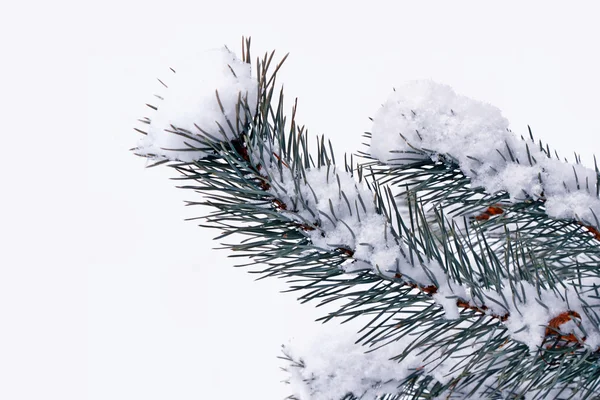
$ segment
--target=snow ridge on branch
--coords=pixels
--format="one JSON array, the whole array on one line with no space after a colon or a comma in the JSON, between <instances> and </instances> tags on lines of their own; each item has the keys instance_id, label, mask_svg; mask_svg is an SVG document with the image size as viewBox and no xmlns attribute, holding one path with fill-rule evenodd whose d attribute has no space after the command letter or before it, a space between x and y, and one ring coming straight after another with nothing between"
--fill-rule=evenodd
<instances>
[{"instance_id":1,"label":"snow ridge on branch","mask_svg":"<svg viewBox=\"0 0 600 400\"><path fill-rule=\"evenodd\" d=\"M457 94L448 86L429 81L414 81L397 88L375 115L372 130L371 155L382 162L390 164L407 164L426 157L435 160L446 157L456 160L464 174L471 178L472 185L484 187L487 193L507 191L512 201L544 200L547 214L553 218L576 219L599 230L600 226L599 172L585 167L578 162L574 165L564 162L551 154L548 147L534 141L532 136L526 140L519 139L510 131L508 122L496 107Z\"/></svg>"}]
</instances>

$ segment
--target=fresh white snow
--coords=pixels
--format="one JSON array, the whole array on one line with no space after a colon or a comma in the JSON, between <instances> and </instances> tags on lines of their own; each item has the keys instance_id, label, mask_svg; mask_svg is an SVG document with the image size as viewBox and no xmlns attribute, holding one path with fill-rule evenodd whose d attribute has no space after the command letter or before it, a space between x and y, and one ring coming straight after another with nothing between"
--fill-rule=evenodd
<instances>
[{"instance_id":1,"label":"fresh white snow","mask_svg":"<svg viewBox=\"0 0 600 400\"><path fill-rule=\"evenodd\" d=\"M332 166L306 170L305 179L293 178L290 169L284 168L282 177L276 168L269 173L273 184L270 190L274 197L283 201L287 207L283 212L299 222L312 224L319 221L315 229L306 232L315 246L326 249L344 248L353 251L353 258L356 262L345 267L346 273L366 268L376 270L389 277L400 271L414 268L402 257L401 246L395 240L384 216L377 214L371 191L356 182L350 173L339 170Z\"/></svg>"},{"instance_id":2,"label":"fresh white snow","mask_svg":"<svg viewBox=\"0 0 600 400\"><path fill-rule=\"evenodd\" d=\"M297 362L301 362L302 366L287 365L283 366L289 372L290 393L300 400L323 400L340 399L349 393L365 399L374 399L379 395L394 393L404 377L420 365L419 357L414 357L401 363L391 360L404 347L392 344L369 353L365 353L366 349L354 343L354 330L336 326L331 330L337 334L325 333L313 338L296 338L284 347L284 352Z\"/></svg>"},{"instance_id":3,"label":"fresh white snow","mask_svg":"<svg viewBox=\"0 0 600 400\"><path fill-rule=\"evenodd\" d=\"M496 107L455 93L453 89L448 86L425 80L410 82L396 89L375 115L372 130L371 155L384 163L403 164L426 158L437 160L442 156L450 156L457 161L463 173L471 179L474 186L484 187L489 194L505 190L513 201L542 198L546 200L546 210L549 216L556 218L579 219L588 225L600 227L596 218L600 219L600 200L596 195L597 174L594 170L562 161L540 149L539 144L528 139L522 140L509 130L508 122Z\"/></svg>"},{"instance_id":4,"label":"fresh white snow","mask_svg":"<svg viewBox=\"0 0 600 400\"><path fill-rule=\"evenodd\" d=\"M214 50L192 54L185 62L168 72L168 76L160 80L165 84L151 105L158 109L151 113L149 129L147 124L140 127L148 129L147 134L138 143L137 154L181 161L192 161L203 156L203 152L191 150L190 145L194 147L205 147L197 140L206 137L202 131L219 140L231 139L237 135L238 114L242 124L246 121L243 107L238 110L238 100L247 101L250 110L256 110L258 84L256 78L252 73L251 65L242 61L226 48ZM192 137L190 138L179 135L173 132L178 131Z\"/></svg>"}]
</instances>

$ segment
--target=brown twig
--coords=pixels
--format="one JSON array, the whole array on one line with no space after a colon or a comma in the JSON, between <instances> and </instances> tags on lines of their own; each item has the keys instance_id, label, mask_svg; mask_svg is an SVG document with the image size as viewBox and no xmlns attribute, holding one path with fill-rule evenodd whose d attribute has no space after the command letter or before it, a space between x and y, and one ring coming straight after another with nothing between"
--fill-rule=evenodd
<instances>
[{"instance_id":1,"label":"brown twig","mask_svg":"<svg viewBox=\"0 0 600 400\"><path fill-rule=\"evenodd\" d=\"M498 205L493 205L495 206L490 206L482 213L474 217L475 220L480 221L487 220L492 216L499 215L504 213L503 209Z\"/></svg>"}]
</instances>

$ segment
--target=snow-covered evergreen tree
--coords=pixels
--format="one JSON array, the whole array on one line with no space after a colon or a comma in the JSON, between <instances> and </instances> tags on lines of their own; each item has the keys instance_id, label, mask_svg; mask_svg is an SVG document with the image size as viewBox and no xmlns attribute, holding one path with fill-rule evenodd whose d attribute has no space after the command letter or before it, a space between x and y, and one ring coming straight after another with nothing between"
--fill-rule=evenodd
<instances>
[{"instance_id":1,"label":"snow-covered evergreen tree","mask_svg":"<svg viewBox=\"0 0 600 400\"><path fill-rule=\"evenodd\" d=\"M600 397L600 171L583 166L577 154L571 164L531 134L517 137L496 107L456 94L450 87L429 81L412 82L395 89L373 119L368 148L337 161L331 143L322 136L313 140L295 118L295 107L288 116L283 107L283 92L277 89L276 75L283 62L274 62L274 52L252 61L249 40L243 40L241 59L227 49L206 53L173 70L172 76L161 81L164 91L138 131L144 134L134 152L178 171L183 188L202 194L188 205L205 204L215 209L201 225L220 230L220 239L231 236L236 242L227 246L267 276L286 277L291 289L301 291L300 300L338 304L323 320L359 319L364 327L357 337L332 337L310 352L285 347L283 353L294 399L588 399Z\"/></svg>"}]
</instances>

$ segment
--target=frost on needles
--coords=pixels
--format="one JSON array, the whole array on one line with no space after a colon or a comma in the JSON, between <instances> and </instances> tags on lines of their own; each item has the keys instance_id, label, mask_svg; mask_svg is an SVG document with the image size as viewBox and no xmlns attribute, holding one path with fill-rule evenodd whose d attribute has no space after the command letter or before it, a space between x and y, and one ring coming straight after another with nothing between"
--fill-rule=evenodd
<instances>
[{"instance_id":1,"label":"frost on needles","mask_svg":"<svg viewBox=\"0 0 600 400\"><path fill-rule=\"evenodd\" d=\"M429 81L416 81L397 88L373 119L369 149L359 152L359 164L353 156L338 165L331 143L318 136L311 147L307 130L295 121L295 109L286 117L282 92L276 88L276 73L283 62L275 64L273 52L251 64L249 41L244 41L241 60L227 49L200 54L161 82L163 91L139 131L145 133L134 152L177 169L183 188L202 193L201 199L187 204L207 204L215 209L201 225L219 229L221 239L245 239L226 245L264 275L287 278L291 289L301 291L300 301L314 300L339 306L322 319L357 320L364 326L357 337L346 332L341 338L333 334L324 354L323 345L285 348L293 399L544 398L591 398L599 394L600 302L599 170L584 167L577 157L574 165L561 160L531 134L518 138L508 128L508 123L497 108L456 94L450 87Z\"/></svg>"}]
</instances>

